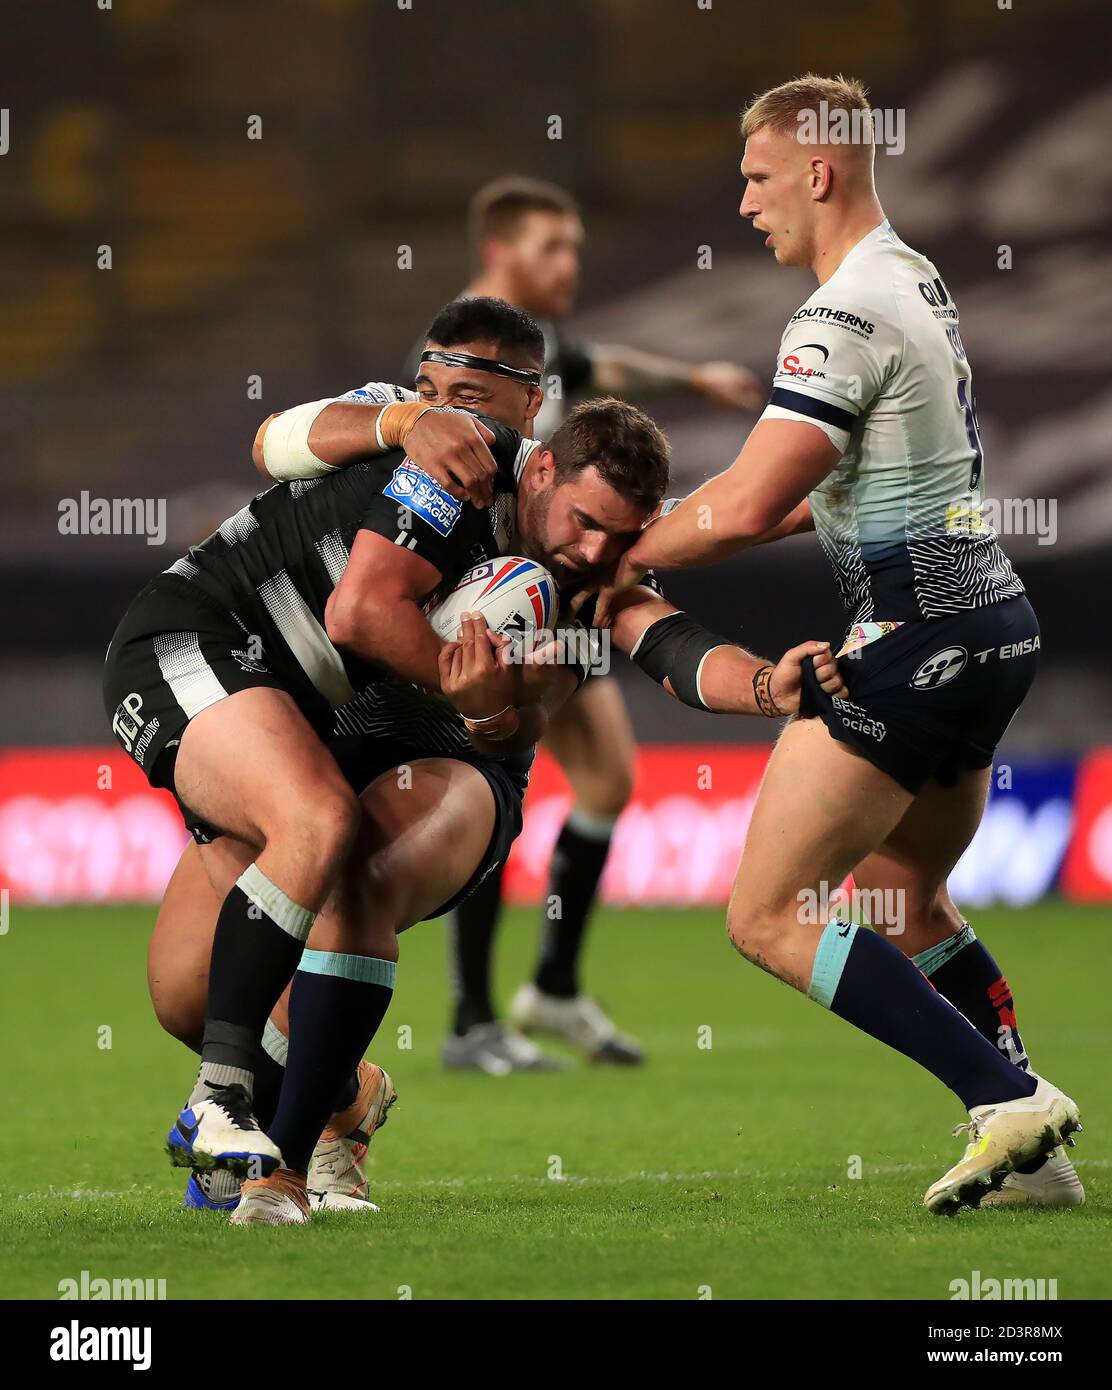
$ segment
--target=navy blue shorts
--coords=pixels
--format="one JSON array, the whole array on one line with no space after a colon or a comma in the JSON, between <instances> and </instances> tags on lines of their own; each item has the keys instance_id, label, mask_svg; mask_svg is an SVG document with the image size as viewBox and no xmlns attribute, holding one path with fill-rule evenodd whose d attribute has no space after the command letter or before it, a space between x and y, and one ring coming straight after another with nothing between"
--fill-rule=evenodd
<instances>
[{"instance_id":1,"label":"navy blue shorts","mask_svg":"<svg viewBox=\"0 0 1112 1390\"><path fill-rule=\"evenodd\" d=\"M360 735L340 735L325 741L352 790L358 795L384 771L428 757L449 757L475 767L484 777L491 789L495 804L495 824L485 852L470 878L453 897L429 914L428 920L451 911L474 892L491 871L505 860L522 827L522 806L525 784L516 774L516 760L499 761L460 753L446 753L387 739ZM176 796L173 787L173 759L175 750L170 749L162 762L162 770L168 778L168 788L175 796L187 829L196 843L205 845L220 837L224 832L201 818Z\"/></svg>"},{"instance_id":2,"label":"navy blue shorts","mask_svg":"<svg viewBox=\"0 0 1112 1390\"><path fill-rule=\"evenodd\" d=\"M847 699L822 693L810 662L805 664L800 717L820 717L832 736L856 750L910 792L917 794L931 777L943 785L953 785L965 772L990 766L997 747L1033 682L1039 657L1040 632L1036 615L1025 594L954 616L910 622L838 659L848 691Z\"/></svg>"},{"instance_id":3,"label":"navy blue shorts","mask_svg":"<svg viewBox=\"0 0 1112 1390\"><path fill-rule=\"evenodd\" d=\"M353 790L359 795L377 777L388 770L426 757L451 757L476 768L490 785L495 804L495 823L485 854L469 879L453 897L441 905L424 920L438 917L452 910L473 893L487 876L507 858L513 843L522 830L522 805L532 753L510 757L503 761L459 753L442 753L400 741L358 735L340 735L328 740L327 746Z\"/></svg>"}]
</instances>

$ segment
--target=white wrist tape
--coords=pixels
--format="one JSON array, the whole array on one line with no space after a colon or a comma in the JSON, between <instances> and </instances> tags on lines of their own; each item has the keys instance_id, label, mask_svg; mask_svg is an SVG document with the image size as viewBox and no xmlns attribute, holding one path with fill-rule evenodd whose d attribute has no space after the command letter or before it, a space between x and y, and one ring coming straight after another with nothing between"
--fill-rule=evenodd
<instances>
[{"instance_id":1,"label":"white wrist tape","mask_svg":"<svg viewBox=\"0 0 1112 1390\"><path fill-rule=\"evenodd\" d=\"M274 417L266 428L262 446L264 464L269 475L277 481L320 477L335 471L333 467L317 457L308 445L308 437L313 424L321 412L335 400L328 398L294 407Z\"/></svg>"},{"instance_id":2,"label":"white wrist tape","mask_svg":"<svg viewBox=\"0 0 1112 1390\"><path fill-rule=\"evenodd\" d=\"M380 452L384 453L389 451L388 446L383 438L382 429L383 418L393 402L384 406L380 409L376 418L375 427L376 441Z\"/></svg>"}]
</instances>

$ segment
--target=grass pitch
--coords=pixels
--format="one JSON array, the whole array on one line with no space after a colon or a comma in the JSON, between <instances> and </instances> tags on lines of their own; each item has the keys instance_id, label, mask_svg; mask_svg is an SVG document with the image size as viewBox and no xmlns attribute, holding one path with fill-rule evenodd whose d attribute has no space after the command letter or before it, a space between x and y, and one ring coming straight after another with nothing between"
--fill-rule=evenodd
<instances>
[{"instance_id":1,"label":"grass pitch","mask_svg":"<svg viewBox=\"0 0 1112 1390\"><path fill-rule=\"evenodd\" d=\"M418 926L404 938L396 999L371 1055L393 1074L401 1098L372 1148L377 1217L317 1216L307 1229L230 1228L222 1216L181 1210L184 1177L161 1154L165 1133L193 1078L193 1059L159 1031L146 998L144 960L152 909L15 910L0 946L0 998L5 1080L0 1142L0 1297L56 1299L63 1278L165 1278L168 1298L903 1298L948 1299L954 1278L1057 1278L1059 1299L1112 1297L1112 1222L1109 1199L1110 1079L1106 989L1112 945L1107 912L1054 905L973 914L974 925L1003 965L1015 992L1021 1030L1034 1064L1079 1099L1086 1128L1073 1153L1090 1196L1085 1207L1068 1212L981 1211L945 1221L921 1210L921 1193L959 1151L948 1130L966 1116L935 1080L733 956L718 911L600 911L589 946L588 985L651 1052L640 1071L598 1069L576 1060L565 1074L501 1078L443 1073L438 1056L447 1009L445 948L440 924ZM533 913L509 913L498 957L503 998L526 975L536 939Z\"/></svg>"}]
</instances>

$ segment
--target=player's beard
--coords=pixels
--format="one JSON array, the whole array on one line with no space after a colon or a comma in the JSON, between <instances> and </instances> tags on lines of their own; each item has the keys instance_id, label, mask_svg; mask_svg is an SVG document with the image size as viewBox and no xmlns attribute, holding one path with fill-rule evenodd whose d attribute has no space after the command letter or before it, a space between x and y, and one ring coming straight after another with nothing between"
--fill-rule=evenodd
<instances>
[{"instance_id":1,"label":"player's beard","mask_svg":"<svg viewBox=\"0 0 1112 1390\"><path fill-rule=\"evenodd\" d=\"M590 576L581 571L570 569L560 561L560 551L552 549L549 542L548 516L553 498L553 488L549 487L534 493L524 501L523 525L519 529L519 535L525 552L529 557L544 565L552 574L559 590L580 588Z\"/></svg>"}]
</instances>

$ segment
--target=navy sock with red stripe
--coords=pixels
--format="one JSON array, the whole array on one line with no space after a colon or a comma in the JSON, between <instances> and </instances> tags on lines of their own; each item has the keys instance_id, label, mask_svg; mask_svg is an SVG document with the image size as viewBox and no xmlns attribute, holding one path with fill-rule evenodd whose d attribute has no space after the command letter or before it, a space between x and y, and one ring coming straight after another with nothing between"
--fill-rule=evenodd
<instances>
[{"instance_id":1,"label":"navy sock with red stripe","mask_svg":"<svg viewBox=\"0 0 1112 1390\"><path fill-rule=\"evenodd\" d=\"M986 948L976 937L969 923L965 921L959 931L936 945L915 955L913 960L940 993L964 1014L966 1018L1016 1066L1025 1071L1030 1067L1018 1028L1014 1003L1010 987L1000 968Z\"/></svg>"},{"instance_id":2,"label":"navy sock with red stripe","mask_svg":"<svg viewBox=\"0 0 1112 1390\"><path fill-rule=\"evenodd\" d=\"M934 988L914 963L875 931L833 919L825 927L814 963L808 996L932 1072L971 1109L980 1105L1027 1096L1035 1091L1036 1082L1016 1067Z\"/></svg>"}]
</instances>

